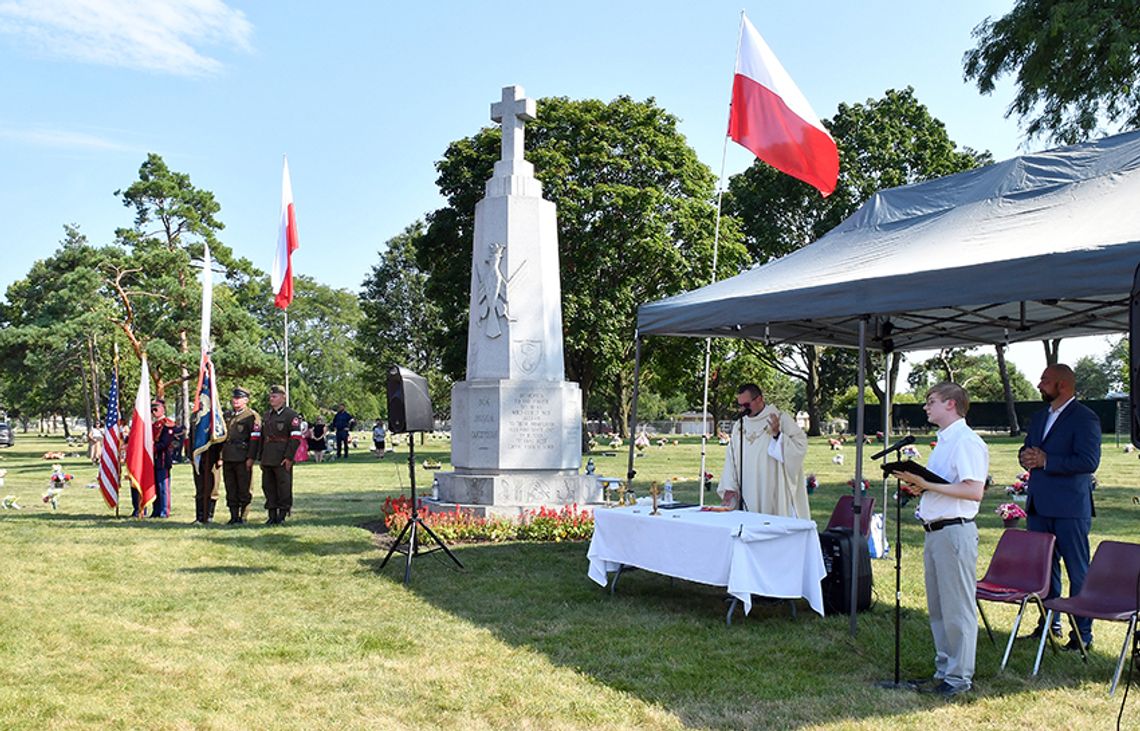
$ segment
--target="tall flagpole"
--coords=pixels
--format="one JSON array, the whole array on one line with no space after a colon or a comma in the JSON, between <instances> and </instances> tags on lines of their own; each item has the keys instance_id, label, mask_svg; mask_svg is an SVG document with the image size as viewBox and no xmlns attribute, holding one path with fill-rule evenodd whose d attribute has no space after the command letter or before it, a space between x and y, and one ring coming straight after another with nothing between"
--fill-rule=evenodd
<instances>
[{"instance_id":1,"label":"tall flagpole","mask_svg":"<svg viewBox=\"0 0 1140 731\"><path fill-rule=\"evenodd\" d=\"M283 309L284 319L284 345L285 367L284 381L285 391L286 405L290 405L289 392L289 350L288 327L288 318L287 309Z\"/></svg>"},{"instance_id":2,"label":"tall flagpole","mask_svg":"<svg viewBox=\"0 0 1140 731\"><path fill-rule=\"evenodd\" d=\"M699 505L704 506L706 464L709 435L706 428L708 415L709 377L711 357L711 337L706 337L705 344L703 395L701 416L702 420L702 434L700 468L698 483ZM726 131L722 147L722 161L718 186L717 207L714 231L714 247L712 265L711 283L717 282L717 273L719 242L719 231L721 219L728 136ZM736 55L733 67L733 79L739 62L740 47L744 28L744 11L742 10ZM730 87L729 120L731 120L731 100L732 96ZM717 427L714 421L713 430Z\"/></svg>"}]
</instances>

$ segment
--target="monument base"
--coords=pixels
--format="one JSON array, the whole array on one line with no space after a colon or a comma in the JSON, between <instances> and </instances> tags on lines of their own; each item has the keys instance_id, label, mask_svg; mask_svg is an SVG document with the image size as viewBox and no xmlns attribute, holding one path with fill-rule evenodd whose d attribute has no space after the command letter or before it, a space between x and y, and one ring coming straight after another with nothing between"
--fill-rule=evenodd
<instances>
[{"instance_id":1,"label":"monument base","mask_svg":"<svg viewBox=\"0 0 1140 731\"><path fill-rule=\"evenodd\" d=\"M434 512L453 510L458 506L479 516L501 516L516 517L541 507L559 507L574 504L582 506L597 499L598 491L596 476L582 475L572 471L548 470L521 470L491 474L462 474L457 472L439 473L436 477L439 483L438 500L423 502Z\"/></svg>"}]
</instances>

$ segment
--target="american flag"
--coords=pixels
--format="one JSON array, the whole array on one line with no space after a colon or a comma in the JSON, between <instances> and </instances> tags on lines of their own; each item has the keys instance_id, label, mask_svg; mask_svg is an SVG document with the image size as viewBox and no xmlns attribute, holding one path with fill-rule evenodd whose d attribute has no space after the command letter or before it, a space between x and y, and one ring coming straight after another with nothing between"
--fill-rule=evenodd
<instances>
[{"instance_id":1,"label":"american flag","mask_svg":"<svg viewBox=\"0 0 1140 731\"><path fill-rule=\"evenodd\" d=\"M100 492L110 508L116 508L118 504L121 479L121 457L122 435L119 414L118 375L117 370L112 374L103 438L103 447L98 478Z\"/></svg>"}]
</instances>

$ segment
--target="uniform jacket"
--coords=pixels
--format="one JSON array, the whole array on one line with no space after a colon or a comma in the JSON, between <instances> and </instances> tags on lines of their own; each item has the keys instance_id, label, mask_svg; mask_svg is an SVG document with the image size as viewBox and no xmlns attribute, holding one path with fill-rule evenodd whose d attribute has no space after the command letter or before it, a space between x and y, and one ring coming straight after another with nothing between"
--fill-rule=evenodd
<instances>
[{"instance_id":1,"label":"uniform jacket","mask_svg":"<svg viewBox=\"0 0 1140 731\"><path fill-rule=\"evenodd\" d=\"M153 432L153 458L155 469L162 471L169 471L173 464L173 453L178 445L174 430L175 422L168 417L164 417L155 421L152 426Z\"/></svg>"},{"instance_id":2,"label":"uniform jacket","mask_svg":"<svg viewBox=\"0 0 1140 731\"><path fill-rule=\"evenodd\" d=\"M1047 408L1035 414L1031 420L1022 449L1033 447L1041 448L1046 454L1046 467L1030 470L1027 506L1028 513L1055 518L1088 518L1093 515L1092 476L1098 467L1101 453L1101 434L1099 417L1089 408L1074 400L1058 416L1047 436L1042 436L1049 412Z\"/></svg>"},{"instance_id":3,"label":"uniform jacket","mask_svg":"<svg viewBox=\"0 0 1140 731\"><path fill-rule=\"evenodd\" d=\"M279 466L285 460L293 461L301 439L301 416L286 405L280 412L267 411L262 418L260 457L260 464L264 466Z\"/></svg>"},{"instance_id":4,"label":"uniform jacket","mask_svg":"<svg viewBox=\"0 0 1140 731\"><path fill-rule=\"evenodd\" d=\"M223 461L234 462L243 462L250 458L255 460L259 457L261 442L261 417L247 406L239 412L232 415L227 422L227 436L222 451Z\"/></svg>"}]
</instances>

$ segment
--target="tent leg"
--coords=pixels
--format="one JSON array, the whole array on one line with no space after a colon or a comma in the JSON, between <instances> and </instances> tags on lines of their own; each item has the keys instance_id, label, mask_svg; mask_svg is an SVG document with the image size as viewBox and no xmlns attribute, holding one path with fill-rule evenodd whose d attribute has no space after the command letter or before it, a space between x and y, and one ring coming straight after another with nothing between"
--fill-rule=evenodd
<instances>
[{"instance_id":1,"label":"tent leg","mask_svg":"<svg viewBox=\"0 0 1140 731\"><path fill-rule=\"evenodd\" d=\"M861 515L863 507L862 472L864 439L865 391L865 381L866 329L867 317L863 316L859 323L859 347L857 389L856 450L853 509L853 535L857 541L861 538ZM850 590L850 605L849 629L852 637L857 637L858 559L860 551L852 551L850 573L852 578Z\"/></svg>"},{"instance_id":2,"label":"tent leg","mask_svg":"<svg viewBox=\"0 0 1140 731\"><path fill-rule=\"evenodd\" d=\"M627 488L631 485L635 474L634 465L635 447L634 443L637 425L637 410L639 394L639 387L641 352L641 340L639 331L635 329L635 361L634 388L631 409L628 459L627 468Z\"/></svg>"}]
</instances>

